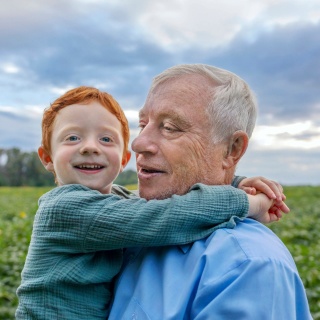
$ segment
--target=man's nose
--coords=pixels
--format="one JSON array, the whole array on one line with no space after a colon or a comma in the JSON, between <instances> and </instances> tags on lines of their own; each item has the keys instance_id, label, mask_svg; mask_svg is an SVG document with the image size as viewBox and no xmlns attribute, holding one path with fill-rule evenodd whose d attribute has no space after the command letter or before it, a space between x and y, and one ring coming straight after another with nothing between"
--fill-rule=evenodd
<instances>
[{"instance_id":1,"label":"man's nose","mask_svg":"<svg viewBox=\"0 0 320 320\"><path fill-rule=\"evenodd\" d=\"M150 126L147 125L139 134L133 141L131 146L133 151L138 154L141 153L150 153L154 154L157 152L158 148L159 139L156 138L156 134L155 129Z\"/></svg>"},{"instance_id":2,"label":"man's nose","mask_svg":"<svg viewBox=\"0 0 320 320\"><path fill-rule=\"evenodd\" d=\"M98 154L100 153L100 149L98 143L98 141L96 141L93 139L86 139L88 140L84 140L80 149L80 153L84 155L85 154Z\"/></svg>"}]
</instances>

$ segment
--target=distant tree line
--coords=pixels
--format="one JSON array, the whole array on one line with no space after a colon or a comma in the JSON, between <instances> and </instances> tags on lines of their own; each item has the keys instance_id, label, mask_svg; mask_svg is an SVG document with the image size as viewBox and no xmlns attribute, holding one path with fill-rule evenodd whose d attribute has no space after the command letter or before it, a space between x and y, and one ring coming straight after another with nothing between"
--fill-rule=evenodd
<instances>
[{"instance_id":1,"label":"distant tree line","mask_svg":"<svg viewBox=\"0 0 320 320\"><path fill-rule=\"evenodd\" d=\"M136 184L138 183L137 176L137 172L133 170L129 169L127 169L120 174L114 182L115 183L123 186Z\"/></svg>"},{"instance_id":2,"label":"distant tree line","mask_svg":"<svg viewBox=\"0 0 320 320\"><path fill-rule=\"evenodd\" d=\"M24 152L17 148L13 148L9 149L0 149L0 186L47 186L54 185L54 179L52 173L45 170L38 157L37 152Z\"/></svg>"},{"instance_id":3,"label":"distant tree line","mask_svg":"<svg viewBox=\"0 0 320 320\"><path fill-rule=\"evenodd\" d=\"M45 170L38 157L38 153L34 151L30 152L22 152L19 148L3 149L0 148L0 186L55 186L53 174ZM137 176L135 171L131 170L126 170L120 174L115 183L122 185L137 184Z\"/></svg>"}]
</instances>

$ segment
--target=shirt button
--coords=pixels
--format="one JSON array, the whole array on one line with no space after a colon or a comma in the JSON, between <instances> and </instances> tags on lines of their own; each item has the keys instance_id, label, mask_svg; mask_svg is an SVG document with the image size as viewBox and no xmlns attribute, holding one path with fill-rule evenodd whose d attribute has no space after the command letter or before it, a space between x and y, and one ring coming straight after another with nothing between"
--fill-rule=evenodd
<instances>
[{"instance_id":1,"label":"shirt button","mask_svg":"<svg viewBox=\"0 0 320 320\"><path fill-rule=\"evenodd\" d=\"M136 315L137 314L132 314L132 318L130 319L135 320L137 320L138 319Z\"/></svg>"}]
</instances>

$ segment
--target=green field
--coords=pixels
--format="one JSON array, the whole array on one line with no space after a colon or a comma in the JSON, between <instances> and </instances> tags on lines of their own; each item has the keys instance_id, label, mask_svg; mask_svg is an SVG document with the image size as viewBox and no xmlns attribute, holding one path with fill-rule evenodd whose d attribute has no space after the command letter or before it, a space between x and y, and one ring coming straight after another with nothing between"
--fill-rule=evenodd
<instances>
[{"instance_id":1,"label":"green field","mask_svg":"<svg viewBox=\"0 0 320 320\"><path fill-rule=\"evenodd\" d=\"M50 188L31 188L27 187L13 188L8 188L2 187L0 190L0 243L0 319L14 319L14 314L17 303L17 299L15 295L15 291L20 281L20 273L23 266L31 233L33 219L37 206L38 197ZM295 260L302 279L306 288L310 306L314 319L320 319L320 205L320 187L286 187L285 192L287 196L287 202L291 210L290 215L283 218L281 222L274 224L270 226L277 235L282 239L289 249Z\"/></svg>"}]
</instances>

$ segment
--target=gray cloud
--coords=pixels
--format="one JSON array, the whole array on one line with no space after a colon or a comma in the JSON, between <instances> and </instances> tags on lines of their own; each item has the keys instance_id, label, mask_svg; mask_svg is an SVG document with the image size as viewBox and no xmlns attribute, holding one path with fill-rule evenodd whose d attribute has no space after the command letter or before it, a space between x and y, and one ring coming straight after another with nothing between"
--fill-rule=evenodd
<instances>
[{"instance_id":1,"label":"gray cloud","mask_svg":"<svg viewBox=\"0 0 320 320\"><path fill-rule=\"evenodd\" d=\"M320 150L283 150L283 152L276 150L258 150L250 147L249 149L241 161L237 170L237 174L248 176L264 176L277 181L285 185L320 185Z\"/></svg>"},{"instance_id":2,"label":"gray cloud","mask_svg":"<svg viewBox=\"0 0 320 320\"><path fill-rule=\"evenodd\" d=\"M15 147L19 148L25 151L32 151L37 150L41 142L40 118L31 118L27 116L14 114L15 113L0 111L0 148L8 149Z\"/></svg>"},{"instance_id":3,"label":"gray cloud","mask_svg":"<svg viewBox=\"0 0 320 320\"><path fill-rule=\"evenodd\" d=\"M320 23L316 24L295 24L284 27L276 27L272 31L260 35L260 37L251 43L244 40L240 34L229 46L207 61L210 63L217 63L227 68L230 68L247 80L255 90L259 98L261 115L273 115L271 120L273 123L278 122L307 119L316 112L317 105L320 101L319 81L320 77ZM263 120L267 121L267 117Z\"/></svg>"},{"instance_id":4,"label":"gray cloud","mask_svg":"<svg viewBox=\"0 0 320 320\"><path fill-rule=\"evenodd\" d=\"M287 139L289 138L297 140L305 141L312 140L312 139L320 137L320 136L319 132L311 131L312 130L307 130L307 131L297 134L291 134L287 133L279 134L277 136L278 139Z\"/></svg>"},{"instance_id":5,"label":"gray cloud","mask_svg":"<svg viewBox=\"0 0 320 320\"><path fill-rule=\"evenodd\" d=\"M140 11L150 9L155 10L158 4L147 1L137 1L133 7L129 0L120 5L115 1L46 0L42 1L0 0L0 106L9 106L18 110L26 110L25 106L39 106L44 108L58 96L56 89L85 85L97 86L111 93L125 109L139 109L143 103L152 78L161 71L175 64L182 63L207 63L228 69L240 75L252 86L258 97L260 104L259 123L267 125L290 123L296 121L311 120L315 126L320 126L320 93L319 89L320 69L320 24L294 23L283 26L275 25L267 31L260 29L257 23L241 28L229 42L219 47L211 47L206 43L196 45L192 42L174 50L162 44L147 31L148 26L141 22L137 23ZM242 167L245 175L262 174L275 178L279 175L284 177L284 181L319 181L315 168L320 171L314 159L319 159L319 153L314 151L267 151L255 150L250 156L249 166ZM0 111L0 148L19 147L24 150L36 149L40 140L40 116L33 118L23 114ZM307 140L317 136L318 132L305 132L293 138L301 140ZM18 68L16 72L7 72L5 67L9 62ZM287 163L302 167L308 163L310 169L303 171ZM248 27L254 33L254 37L248 38ZM131 128L136 128L136 122L132 120L130 124Z\"/></svg>"},{"instance_id":6,"label":"gray cloud","mask_svg":"<svg viewBox=\"0 0 320 320\"><path fill-rule=\"evenodd\" d=\"M52 24L52 19L41 21L39 28L34 31L34 26L19 31L18 39L25 39L18 47L16 42L12 44L8 43L0 49L0 55L2 62L7 57L14 57L13 61L25 71L24 76L41 87L104 83L116 97L131 97L140 106L153 75L174 64L186 62L204 62L220 66L232 70L247 80L257 93L261 106L261 115L273 114L273 121L279 119L283 121L303 119L316 112L316 107L320 100L318 82L320 75L320 24L294 25L276 28L270 32L262 34L252 44L245 40L240 33L227 47L203 51L199 48L190 48L184 52L176 55L155 44L147 39L141 38L135 33L134 27L124 24L117 25L114 17L109 17L107 13L103 29L74 14L65 19L65 15L71 8L64 7L64 15ZM15 38L8 34L7 38Z\"/></svg>"},{"instance_id":7,"label":"gray cloud","mask_svg":"<svg viewBox=\"0 0 320 320\"><path fill-rule=\"evenodd\" d=\"M95 19L88 17L85 12L66 6L65 2L53 1L45 5L32 6L35 11L31 12L29 7L24 8L24 14L18 11L17 15L23 28L18 28L12 23L7 25L8 16L2 23L4 30L0 36L1 47L0 52L1 61L7 61L15 64L23 71L15 77L19 78L15 86L20 88L26 85L20 78L29 78L32 86L40 91L51 86L75 86L83 84L92 85L99 83L105 84L107 89L118 98L129 97L136 102L139 108L143 100L142 95L146 93L150 80L156 73L169 65L173 64L172 57L163 49L140 37L134 27L117 21L118 15L112 16L113 10L97 5L91 7L91 12ZM0 84L4 84L6 80L0 80ZM59 9L63 10L63 14L59 14ZM57 5L51 7L52 2ZM35 16L33 21L31 15ZM11 96L13 92L8 92Z\"/></svg>"}]
</instances>

